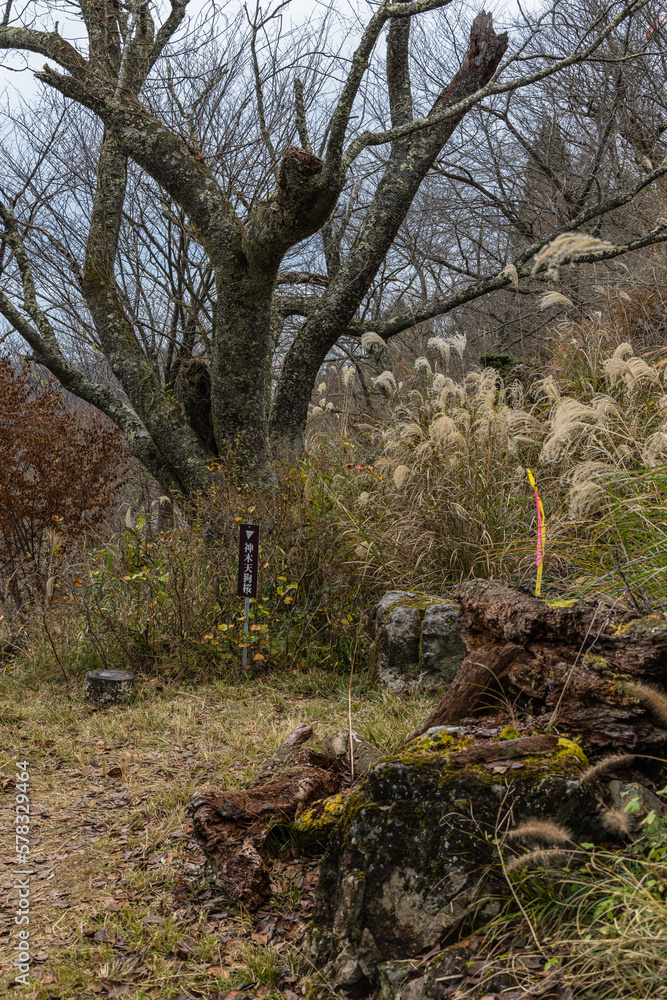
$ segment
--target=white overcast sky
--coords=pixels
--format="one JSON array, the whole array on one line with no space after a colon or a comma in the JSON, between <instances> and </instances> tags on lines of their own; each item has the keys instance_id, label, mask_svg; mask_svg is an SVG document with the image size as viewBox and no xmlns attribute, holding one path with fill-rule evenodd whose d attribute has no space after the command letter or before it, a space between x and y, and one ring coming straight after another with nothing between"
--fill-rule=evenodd
<instances>
[{"instance_id":1,"label":"white overcast sky","mask_svg":"<svg viewBox=\"0 0 667 1000\"><path fill-rule=\"evenodd\" d=\"M45 57L32 54L17 54L0 52L0 95L13 104L19 96L30 99L43 85L34 79L33 73L41 68ZM81 25L75 18L65 17L60 3L47 0L38 0L31 8L38 12L38 26L52 31L57 20L62 36L74 41L81 32ZM293 0L283 15L297 25L311 13L318 4L318 0ZM516 0L480 0L478 10L484 9L493 13L495 18L500 20L517 10ZM361 23L366 23L376 5L360 0L338 0L338 11L344 15L346 8L361 17ZM209 4L212 0L192 0L187 9L190 16L195 16L201 9ZM241 0L230 0L222 5L231 12L242 5ZM535 6L535 0L524 0L523 9L528 10ZM359 36L355 32L350 41ZM476 11L470 6L471 14ZM165 3L165 11L169 9ZM255 6L250 2L249 7Z\"/></svg>"}]
</instances>

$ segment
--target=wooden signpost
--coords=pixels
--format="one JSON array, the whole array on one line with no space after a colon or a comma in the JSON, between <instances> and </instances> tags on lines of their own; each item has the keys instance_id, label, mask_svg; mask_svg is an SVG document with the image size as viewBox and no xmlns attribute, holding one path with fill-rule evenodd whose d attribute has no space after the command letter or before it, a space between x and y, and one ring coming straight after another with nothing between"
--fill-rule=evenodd
<instances>
[{"instance_id":1,"label":"wooden signpost","mask_svg":"<svg viewBox=\"0 0 667 1000\"><path fill-rule=\"evenodd\" d=\"M259 525L250 523L240 523L239 550L238 585L238 596L245 597L245 618L244 631L247 637L249 629L249 606L250 598L257 598L259 546ZM243 666L247 668L248 654L247 639L243 651Z\"/></svg>"}]
</instances>

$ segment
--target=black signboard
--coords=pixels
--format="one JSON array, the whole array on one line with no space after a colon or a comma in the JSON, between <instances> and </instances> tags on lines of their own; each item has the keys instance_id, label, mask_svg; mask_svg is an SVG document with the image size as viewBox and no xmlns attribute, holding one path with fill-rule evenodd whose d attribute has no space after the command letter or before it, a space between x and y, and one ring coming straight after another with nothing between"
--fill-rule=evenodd
<instances>
[{"instance_id":1,"label":"black signboard","mask_svg":"<svg viewBox=\"0 0 667 1000\"><path fill-rule=\"evenodd\" d=\"M238 596L248 598L256 598L258 582L259 534L259 524L241 523L240 528L238 580Z\"/></svg>"}]
</instances>

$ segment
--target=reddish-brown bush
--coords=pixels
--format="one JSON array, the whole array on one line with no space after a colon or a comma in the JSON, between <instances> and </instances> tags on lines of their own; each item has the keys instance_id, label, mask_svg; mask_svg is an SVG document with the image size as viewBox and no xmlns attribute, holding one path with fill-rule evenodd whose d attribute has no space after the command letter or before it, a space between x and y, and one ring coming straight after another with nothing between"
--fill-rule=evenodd
<instances>
[{"instance_id":1,"label":"reddish-brown bush","mask_svg":"<svg viewBox=\"0 0 667 1000\"><path fill-rule=\"evenodd\" d=\"M68 543L87 534L107 517L121 480L128 467L127 453L119 433L102 417L92 411L81 413L68 408L53 380L43 380L30 366L17 364L7 357L0 357L0 573L5 599L10 595L18 607L48 590L50 596L59 561Z\"/></svg>"}]
</instances>

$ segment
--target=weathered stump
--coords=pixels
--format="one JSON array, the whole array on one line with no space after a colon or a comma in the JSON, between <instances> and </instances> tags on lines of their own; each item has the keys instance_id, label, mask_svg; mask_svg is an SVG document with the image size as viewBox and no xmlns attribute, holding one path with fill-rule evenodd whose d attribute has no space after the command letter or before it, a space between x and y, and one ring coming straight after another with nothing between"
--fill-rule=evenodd
<instances>
[{"instance_id":1,"label":"weathered stump","mask_svg":"<svg viewBox=\"0 0 667 1000\"><path fill-rule=\"evenodd\" d=\"M193 795L188 807L196 836L215 871L217 880L223 891L252 910L260 907L270 896L270 869L266 846L269 832L278 825L289 824L313 803L333 795L340 789L341 778L334 760L322 752L302 747L313 735L312 726L301 724L284 742L261 770L254 782L248 789L232 792L210 792Z\"/></svg>"},{"instance_id":2,"label":"weathered stump","mask_svg":"<svg viewBox=\"0 0 667 1000\"><path fill-rule=\"evenodd\" d=\"M458 590L467 654L457 676L428 719L411 735L410 740L435 726L450 725L491 716L496 720L526 719L540 729L549 727L579 736L586 751L643 753L662 756L667 748L667 700L663 710L647 688L664 687L667 682L667 619L661 616L641 616L610 611L583 604L543 601L493 581L474 580L462 584Z\"/></svg>"},{"instance_id":3,"label":"weathered stump","mask_svg":"<svg viewBox=\"0 0 667 1000\"><path fill-rule=\"evenodd\" d=\"M123 704L130 701L134 693L134 676L130 672L115 670L98 670L86 672L83 687L83 697L85 701L99 708L105 708L117 704Z\"/></svg>"}]
</instances>

